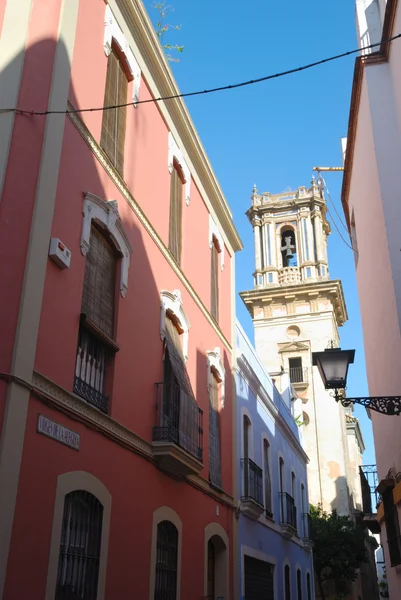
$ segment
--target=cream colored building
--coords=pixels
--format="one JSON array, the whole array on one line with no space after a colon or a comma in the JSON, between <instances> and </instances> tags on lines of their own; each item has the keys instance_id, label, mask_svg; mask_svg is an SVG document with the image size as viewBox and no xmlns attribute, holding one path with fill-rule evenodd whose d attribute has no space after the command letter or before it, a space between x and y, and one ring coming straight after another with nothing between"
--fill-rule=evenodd
<instances>
[{"instance_id":1,"label":"cream colored building","mask_svg":"<svg viewBox=\"0 0 401 600\"><path fill-rule=\"evenodd\" d=\"M240 293L254 322L256 349L265 367L275 378L276 385L282 394L290 384L299 397L288 406L301 425L304 447L309 458L308 473L309 501L314 505L321 503L326 511L336 508L340 514L351 514L362 506L359 478L359 467L364 445L358 421L353 417L325 391L320 375L312 365L312 352L325 350L330 342L339 343L338 329L348 319L341 282L330 279L327 252L327 238L331 230L327 219L325 201L316 181L312 180L310 188L300 187L295 191L278 194L258 193L255 186L252 196L252 205L247 214L254 230L255 256L254 289Z\"/></svg>"}]
</instances>

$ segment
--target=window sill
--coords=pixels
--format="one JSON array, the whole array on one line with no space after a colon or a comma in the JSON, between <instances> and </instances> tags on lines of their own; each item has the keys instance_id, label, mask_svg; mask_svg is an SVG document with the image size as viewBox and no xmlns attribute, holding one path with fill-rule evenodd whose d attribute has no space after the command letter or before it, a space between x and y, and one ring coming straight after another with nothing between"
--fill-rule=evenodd
<instances>
[{"instance_id":1,"label":"window sill","mask_svg":"<svg viewBox=\"0 0 401 600\"><path fill-rule=\"evenodd\" d=\"M108 336L100 330L92 320L87 317L85 313L81 313L80 318L80 323L91 333L107 346L109 350L113 353L117 353L120 349L118 345Z\"/></svg>"}]
</instances>

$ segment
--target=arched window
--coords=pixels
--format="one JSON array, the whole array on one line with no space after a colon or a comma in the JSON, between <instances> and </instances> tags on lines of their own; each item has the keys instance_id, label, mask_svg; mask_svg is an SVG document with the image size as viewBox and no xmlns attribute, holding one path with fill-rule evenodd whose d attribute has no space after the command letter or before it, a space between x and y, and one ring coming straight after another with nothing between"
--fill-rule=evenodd
<instances>
[{"instance_id":1,"label":"arched window","mask_svg":"<svg viewBox=\"0 0 401 600\"><path fill-rule=\"evenodd\" d=\"M183 186L185 182L184 174L182 169L178 162L174 159L171 173L170 188L170 203L169 226L169 243L168 247L173 257L179 265L181 261L182 239L182 218L183 196Z\"/></svg>"},{"instance_id":2,"label":"arched window","mask_svg":"<svg viewBox=\"0 0 401 600\"><path fill-rule=\"evenodd\" d=\"M283 267L297 266L298 262L297 259L297 250L296 246L295 233L292 228L285 227L281 232L281 247L282 261Z\"/></svg>"},{"instance_id":3,"label":"arched window","mask_svg":"<svg viewBox=\"0 0 401 600\"><path fill-rule=\"evenodd\" d=\"M306 582L307 580L307 600L312 600L311 587L311 578L310 573L307 573Z\"/></svg>"},{"instance_id":4,"label":"arched window","mask_svg":"<svg viewBox=\"0 0 401 600\"><path fill-rule=\"evenodd\" d=\"M114 342L115 320L116 270L118 257L115 247L96 223L91 224L89 249L86 255L81 312L81 321L79 331L74 382L74 392L104 412L108 412L108 398L105 391L106 372L113 355L118 348Z\"/></svg>"},{"instance_id":5,"label":"arched window","mask_svg":"<svg viewBox=\"0 0 401 600\"><path fill-rule=\"evenodd\" d=\"M62 530L59 557L56 591L56 600L96 600L97 594L102 529L103 507L96 497L88 492L80 490L68 493L65 497Z\"/></svg>"},{"instance_id":6,"label":"arched window","mask_svg":"<svg viewBox=\"0 0 401 600\"><path fill-rule=\"evenodd\" d=\"M218 488L222 488L221 459L220 421L219 404L219 380L217 372L211 368L211 375L209 379L209 474L210 482Z\"/></svg>"},{"instance_id":7,"label":"arched window","mask_svg":"<svg viewBox=\"0 0 401 600\"><path fill-rule=\"evenodd\" d=\"M108 156L114 166L121 175L123 175L127 106L121 106L120 107L103 111L101 135L100 145ZM125 105L127 101L128 81L125 66L118 55L117 47L113 47L108 57L104 102L104 106L110 106Z\"/></svg>"},{"instance_id":8,"label":"arched window","mask_svg":"<svg viewBox=\"0 0 401 600\"><path fill-rule=\"evenodd\" d=\"M202 430L202 412L196 403L190 380L186 369L180 333L175 323L168 313L165 320L165 345L163 386L161 402L157 402L158 411L157 424L153 431L155 441L167 441L172 442L182 447L199 460L202 460L203 447Z\"/></svg>"},{"instance_id":9,"label":"arched window","mask_svg":"<svg viewBox=\"0 0 401 600\"><path fill-rule=\"evenodd\" d=\"M291 600L291 588L290 573L290 569L289 565L286 565L284 569L284 582L285 600Z\"/></svg>"},{"instance_id":10,"label":"arched window","mask_svg":"<svg viewBox=\"0 0 401 600\"><path fill-rule=\"evenodd\" d=\"M164 520L157 525L157 539L156 558L155 581L154 600L176 600L177 588L178 554L178 531L174 524L170 521Z\"/></svg>"},{"instance_id":11,"label":"arched window","mask_svg":"<svg viewBox=\"0 0 401 600\"><path fill-rule=\"evenodd\" d=\"M269 451L270 449L268 441L264 438L263 443L264 467L264 493L265 511L267 516L272 517L273 513L272 508L272 490L270 472Z\"/></svg>"},{"instance_id":12,"label":"arched window","mask_svg":"<svg viewBox=\"0 0 401 600\"><path fill-rule=\"evenodd\" d=\"M210 309L212 318L218 323L219 319L219 269L218 264L219 260L218 258L220 250L219 242L214 235L212 239L211 254L211 309Z\"/></svg>"},{"instance_id":13,"label":"arched window","mask_svg":"<svg viewBox=\"0 0 401 600\"><path fill-rule=\"evenodd\" d=\"M285 492L284 485L284 461L282 457L280 457L279 460L279 481L280 503L280 509L281 513L280 516L281 522L284 522L284 496Z\"/></svg>"},{"instance_id":14,"label":"arched window","mask_svg":"<svg viewBox=\"0 0 401 600\"><path fill-rule=\"evenodd\" d=\"M299 569L297 569L297 600L302 600L302 583L301 570Z\"/></svg>"}]
</instances>

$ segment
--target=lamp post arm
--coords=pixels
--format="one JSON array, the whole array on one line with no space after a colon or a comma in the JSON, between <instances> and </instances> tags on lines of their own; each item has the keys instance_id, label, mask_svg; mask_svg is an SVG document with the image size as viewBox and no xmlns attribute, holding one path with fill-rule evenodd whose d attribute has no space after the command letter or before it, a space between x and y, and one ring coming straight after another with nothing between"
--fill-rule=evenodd
<instances>
[{"instance_id":1,"label":"lamp post arm","mask_svg":"<svg viewBox=\"0 0 401 600\"><path fill-rule=\"evenodd\" d=\"M336 402L340 401L343 406L347 407L353 404L359 404L371 410L390 416L401 414L401 396L384 396L372 397L346 398L342 397L338 390L336 390L335 396Z\"/></svg>"}]
</instances>

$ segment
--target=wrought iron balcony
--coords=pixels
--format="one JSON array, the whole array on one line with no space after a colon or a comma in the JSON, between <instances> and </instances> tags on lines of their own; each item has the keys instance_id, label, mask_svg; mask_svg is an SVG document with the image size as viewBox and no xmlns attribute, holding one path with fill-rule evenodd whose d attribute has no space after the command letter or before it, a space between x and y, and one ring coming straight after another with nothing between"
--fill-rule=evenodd
<instances>
[{"instance_id":1,"label":"wrought iron balcony","mask_svg":"<svg viewBox=\"0 0 401 600\"><path fill-rule=\"evenodd\" d=\"M243 494L241 498L242 511L248 516L256 520L264 512L263 497L263 470L249 458L246 458L241 461L243 465L244 479L244 485Z\"/></svg>"},{"instance_id":2,"label":"wrought iron balcony","mask_svg":"<svg viewBox=\"0 0 401 600\"><path fill-rule=\"evenodd\" d=\"M302 536L304 544L308 549L312 549L313 545L312 536L312 521L310 513L302 513Z\"/></svg>"},{"instance_id":3,"label":"wrought iron balcony","mask_svg":"<svg viewBox=\"0 0 401 600\"><path fill-rule=\"evenodd\" d=\"M292 537L297 531L297 510L295 504L294 498L286 492L282 492L284 493L280 493L281 513L281 521L282 533L287 537Z\"/></svg>"},{"instance_id":4,"label":"wrought iron balcony","mask_svg":"<svg viewBox=\"0 0 401 600\"><path fill-rule=\"evenodd\" d=\"M401 536L397 536L388 540L388 544L389 552L391 567L393 567L401 564Z\"/></svg>"},{"instance_id":5,"label":"wrought iron balcony","mask_svg":"<svg viewBox=\"0 0 401 600\"><path fill-rule=\"evenodd\" d=\"M291 383L296 385L297 384L308 384L308 368L306 367L290 367L289 369L290 379Z\"/></svg>"},{"instance_id":6,"label":"wrought iron balcony","mask_svg":"<svg viewBox=\"0 0 401 600\"><path fill-rule=\"evenodd\" d=\"M77 350L75 373L73 391L95 407L106 413L108 412L108 397L103 393L106 374L106 368L110 355L108 346L92 333L82 326L79 328L79 336Z\"/></svg>"},{"instance_id":7,"label":"wrought iron balcony","mask_svg":"<svg viewBox=\"0 0 401 600\"><path fill-rule=\"evenodd\" d=\"M161 468L173 476L184 477L189 474L199 473L202 467L203 451L203 412L192 397L183 392L176 383L170 384L156 383L156 423L153 429L153 446L154 454Z\"/></svg>"},{"instance_id":8,"label":"wrought iron balcony","mask_svg":"<svg viewBox=\"0 0 401 600\"><path fill-rule=\"evenodd\" d=\"M362 510L364 515L363 520L367 527L373 533L380 533L380 525L377 519L377 507L379 503L379 494L377 490L378 483L378 479L376 465L364 465L359 467L362 496Z\"/></svg>"}]
</instances>

